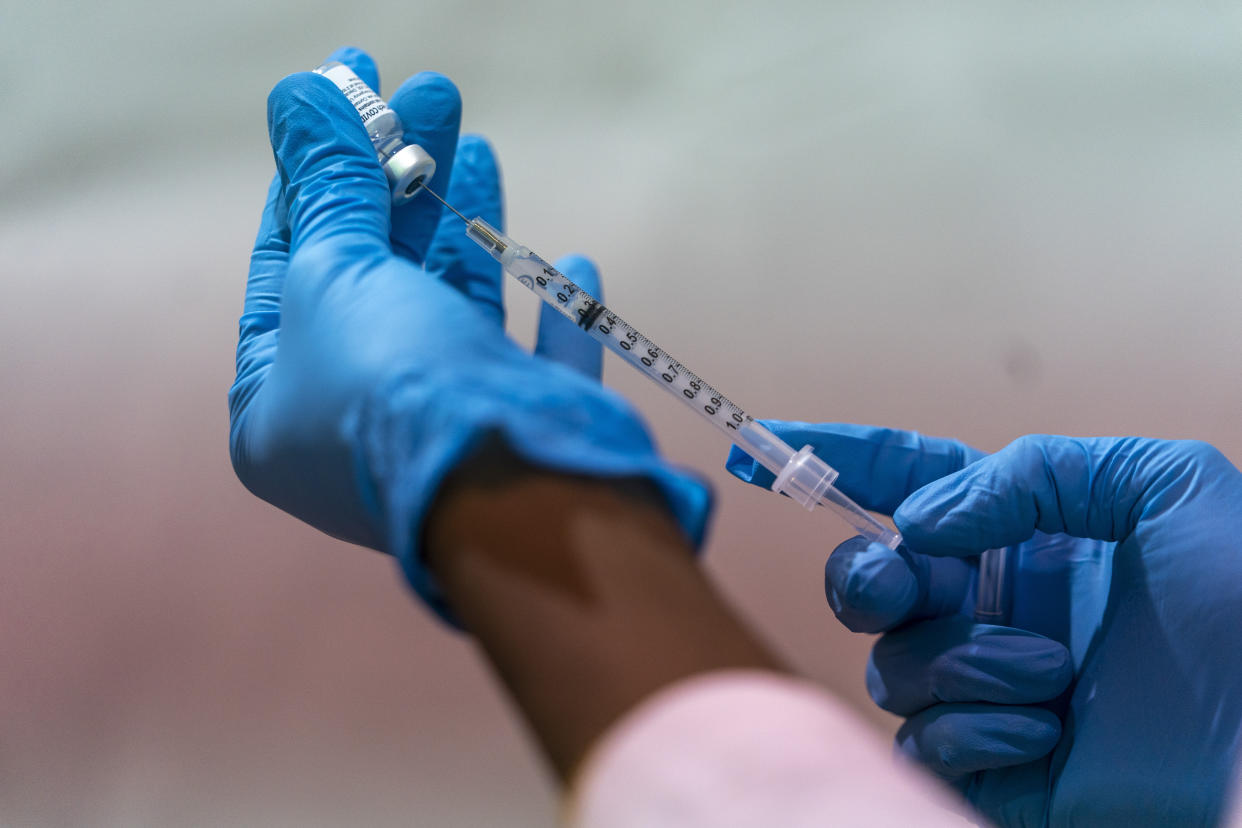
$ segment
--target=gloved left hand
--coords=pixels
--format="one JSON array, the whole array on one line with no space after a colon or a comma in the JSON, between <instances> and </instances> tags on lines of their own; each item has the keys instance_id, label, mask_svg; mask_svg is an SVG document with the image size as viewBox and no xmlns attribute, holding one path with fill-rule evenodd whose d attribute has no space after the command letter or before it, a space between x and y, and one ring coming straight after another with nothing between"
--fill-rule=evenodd
<instances>
[{"instance_id":1,"label":"gloved left hand","mask_svg":"<svg viewBox=\"0 0 1242 828\"><path fill-rule=\"evenodd\" d=\"M546 313L537 356L523 352L504 335L500 267L467 238L459 221L428 196L391 209L389 187L360 118L331 81L312 72L288 76L273 89L268 104L269 129L278 172L269 194L252 260L237 353L237 378L230 392L231 457L240 479L257 495L333 536L396 554L414 587L441 614L448 610L420 558L420 532L442 480L485 441L497 437L525 462L547 469L594 476L643 478L653 482L695 546L703 537L710 499L706 486L662 461L638 416L623 399L547 355L598 371L599 349L558 315ZM453 204L502 228L499 169L485 140L457 136L461 103L455 88L445 77L425 72L402 84L389 103L406 124L406 142L421 144L438 162L435 183ZM376 66L364 53L349 48L333 55L378 90ZM566 263L570 279L593 279L591 263L579 257Z\"/></svg>"}]
</instances>

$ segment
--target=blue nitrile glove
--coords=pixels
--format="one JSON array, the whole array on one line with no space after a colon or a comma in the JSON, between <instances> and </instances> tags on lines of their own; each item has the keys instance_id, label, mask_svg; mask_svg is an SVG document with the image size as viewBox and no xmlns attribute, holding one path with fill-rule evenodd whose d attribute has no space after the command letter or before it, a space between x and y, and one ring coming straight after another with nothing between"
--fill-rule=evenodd
<instances>
[{"instance_id":1,"label":"blue nitrile glove","mask_svg":"<svg viewBox=\"0 0 1242 828\"><path fill-rule=\"evenodd\" d=\"M842 544L829 559L826 582L835 613L851 630L891 630L878 640L867 670L868 689L881 706L908 718L898 735L898 748L956 784L981 813L1003 825L1129 825L1214 824L1222 815L1242 734L1242 653L1235 644L1242 621L1242 545L1233 526L1242 515L1242 474L1216 450L1202 443L1119 438L1025 437L989 457L951 440L859 426L768 424L789 443L809 442L842 473L838 484L864 506L893 515L909 546L896 553L855 539ZM974 559L983 549L1017 543L1011 628L972 623ZM739 477L763 484L750 459L735 450L728 465ZM1049 704L1066 682L1072 664L1069 692Z\"/></svg>"},{"instance_id":2,"label":"blue nitrile glove","mask_svg":"<svg viewBox=\"0 0 1242 828\"><path fill-rule=\"evenodd\" d=\"M329 79L302 72L277 83L268 101L269 129L278 169L265 209L252 261L237 354L237 377L230 394L232 459L240 479L258 496L335 537L394 553L417 591L442 614L446 608L420 557L420 535L429 508L444 477L484 441L497 435L522 459L542 468L594 476L647 478L657 486L692 543L700 544L711 501L706 487L661 459L639 417L625 401L580 372L599 371L599 349L558 315L544 315L537 357L523 351L504 335L500 266L465 236L463 225L427 196L391 209L389 187L356 111ZM403 83L389 103L405 123L407 141L422 145L438 162L434 185L461 209L501 228L502 208L498 168L487 142L476 137L457 138L461 99L445 77L425 72ZM373 61L352 48L334 54L374 87L379 85ZM590 262L577 256L561 262L571 279L594 279Z\"/></svg>"}]
</instances>

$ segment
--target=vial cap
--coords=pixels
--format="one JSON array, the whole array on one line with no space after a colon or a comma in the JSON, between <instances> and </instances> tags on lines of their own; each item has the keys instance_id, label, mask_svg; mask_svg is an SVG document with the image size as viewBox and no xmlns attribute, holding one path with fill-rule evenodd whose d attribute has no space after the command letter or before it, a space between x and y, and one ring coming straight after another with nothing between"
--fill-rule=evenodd
<instances>
[{"instance_id":1,"label":"vial cap","mask_svg":"<svg viewBox=\"0 0 1242 828\"><path fill-rule=\"evenodd\" d=\"M383 166L392 188L392 201L394 205L402 204L414 197L422 185L431 179L435 172L436 164L433 158L419 145L406 145L387 160Z\"/></svg>"}]
</instances>

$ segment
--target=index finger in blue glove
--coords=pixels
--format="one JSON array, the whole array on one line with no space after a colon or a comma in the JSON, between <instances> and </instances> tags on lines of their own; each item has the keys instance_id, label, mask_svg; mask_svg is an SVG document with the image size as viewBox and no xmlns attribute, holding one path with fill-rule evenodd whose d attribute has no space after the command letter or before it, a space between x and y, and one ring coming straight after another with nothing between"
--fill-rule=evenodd
<instances>
[{"instance_id":1,"label":"index finger in blue glove","mask_svg":"<svg viewBox=\"0 0 1242 828\"><path fill-rule=\"evenodd\" d=\"M792 446L811 445L817 455L841 474L834 485L865 509L890 515L908 495L931 481L960 470L982 457L983 453L955 440L925 436L916 432L842 423L815 424L789 421L763 420L763 424ZM746 482L770 488L775 476L740 449L733 446L726 462L726 470Z\"/></svg>"},{"instance_id":2,"label":"index finger in blue glove","mask_svg":"<svg viewBox=\"0 0 1242 828\"><path fill-rule=\"evenodd\" d=\"M500 264L468 237L461 219L450 211L443 209L425 261L427 271L466 295L499 328L503 328L505 316L502 294L502 272ZM493 150L482 136L464 135L459 139L452 177L446 196L447 200L469 217L479 217L498 229L504 229L503 199L500 172Z\"/></svg>"},{"instance_id":3,"label":"index finger in blue glove","mask_svg":"<svg viewBox=\"0 0 1242 828\"><path fill-rule=\"evenodd\" d=\"M377 94L381 94L380 81L377 64L371 56L363 50L353 46L345 46L337 49L331 53L325 61L325 63L336 61L346 65L373 91Z\"/></svg>"},{"instance_id":4,"label":"index finger in blue glove","mask_svg":"<svg viewBox=\"0 0 1242 828\"><path fill-rule=\"evenodd\" d=\"M601 379L603 355L601 345L589 336L576 324L547 303L542 303L535 353L540 356L564 364L589 378L597 380ZM558 260L555 267L586 292L603 302L602 287L598 271L592 260L580 255L569 255Z\"/></svg>"},{"instance_id":5,"label":"index finger in blue glove","mask_svg":"<svg viewBox=\"0 0 1242 828\"><path fill-rule=\"evenodd\" d=\"M1220 453L1205 444L1126 438L1075 438L1031 434L960 472L922 488L901 505L894 517L911 547L931 555L970 556L989 548L1021 543L1038 531L1108 541L1123 540L1133 532L1145 510L1164 501L1171 504L1211 478L1212 460L1229 465ZM1194 445L1203 446L1202 456L1186 449Z\"/></svg>"},{"instance_id":6,"label":"index finger in blue glove","mask_svg":"<svg viewBox=\"0 0 1242 828\"><path fill-rule=\"evenodd\" d=\"M386 177L376 162L374 149L355 109L330 79L307 71L286 77L275 86L268 98L269 133L285 195L292 253L330 238L349 237L349 250L341 252L355 262L369 256L389 255L389 189Z\"/></svg>"},{"instance_id":7,"label":"index finger in blue glove","mask_svg":"<svg viewBox=\"0 0 1242 828\"><path fill-rule=\"evenodd\" d=\"M428 185L468 215L471 199L455 183L454 163L461 150L458 143L462 106L460 93L450 79L438 73L424 71L406 80L391 97L388 105L402 119L405 142L420 145L436 162L436 171ZM433 198L422 192L406 203L393 208L391 233L394 252L422 265L445 209ZM487 198L493 190L498 192L498 186L481 176L478 184L482 189L481 198Z\"/></svg>"}]
</instances>

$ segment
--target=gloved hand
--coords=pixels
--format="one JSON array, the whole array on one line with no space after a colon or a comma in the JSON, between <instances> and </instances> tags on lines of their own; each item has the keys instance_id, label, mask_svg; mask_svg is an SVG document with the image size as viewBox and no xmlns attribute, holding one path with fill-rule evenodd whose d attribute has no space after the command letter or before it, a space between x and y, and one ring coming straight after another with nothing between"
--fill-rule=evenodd
<instances>
[{"instance_id":1,"label":"gloved hand","mask_svg":"<svg viewBox=\"0 0 1242 828\"><path fill-rule=\"evenodd\" d=\"M898 749L956 785L984 816L1003 825L1128 825L1213 824L1222 817L1242 734L1242 652L1235 643L1242 626L1242 547L1235 524L1242 513L1242 474L1216 450L1202 443L1120 438L1024 437L990 457L951 440L862 426L768 423L772 430L794 446L808 443L842 474L837 485L863 506L892 515L906 542L897 553L855 538L837 547L826 564L826 591L835 613L851 630L887 632L878 640L867 668L867 687L878 705L907 718L897 737ZM1010 545L1015 566L1010 627L973 622L976 558L982 550ZM771 477L736 449L727 464L738 477L763 486Z\"/></svg>"},{"instance_id":2,"label":"gloved hand","mask_svg":"<svg viewBox=\"0 0 1242 828\"><path fill-rule=\"evenodd\" d=\"M662 461L639 418L626 402L579 372L599 370L599 349L557 314L544 315L538 356L525 353L504 335L500 267L466 237L462 224L428 196L391 209L389 187L358 114L330 80L309 72L289 76L276 85L268 101L269 130L278 172L270 191L252 259L237 353L237 377L230 393L230 445L235 471L251 492L331 535L396 554L415 589L442 614L448 610L420 558L420 531L442 480L462 460L494 437L534 466L584 475L646 478L658 488L693 544L701 543L711 499L704 485ZM502 228L502 200L497 164L485 140L458 136L461 103L455 87L445 77L425 72L403 83L389 103L406 124L406 141L423 146L438 162L433 185L458 207ZM374 62L356 49L334 53L374 88L379 88ZM592 264L578 256L561 262L571 280L594 279ZM547 357L571 362L576 371Z\"/></svg>"}]
</instances>

